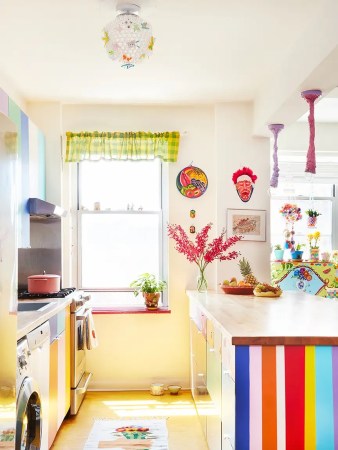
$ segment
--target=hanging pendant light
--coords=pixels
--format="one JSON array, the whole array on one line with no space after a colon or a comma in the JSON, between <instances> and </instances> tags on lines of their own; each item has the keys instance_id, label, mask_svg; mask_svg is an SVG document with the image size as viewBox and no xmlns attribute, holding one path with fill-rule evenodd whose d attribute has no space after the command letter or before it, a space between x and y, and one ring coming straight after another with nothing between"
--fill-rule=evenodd
<instances>
[{"instance_id":1,"label":"hanging pendant light","mask_svg":"<svg viewBox=\"0 0 338 450\"><path fill-rule=\"evenodd\" d=\"M284 128L284 124L269 124L268 126L269 130L273 132L274 138L274 147L273 160L274 162L273 171L270 182L270 186L276 188L278 187L279 170L278 163L278 147L277 143L278 137L279 132Z\"/></svg>"},{"instance_id":2,"label":"hanging pendant light","mask_svg":"<svg viewBox=\"0 0 338 450\"><path fill-rule=\"evenodd\" d=\"M118 14L114 21L107 24L103 30L103 39L106 50L110 59L115 60L120 62L122 67L129 69L149 56L153 50L154 42L151 25L140 17L137 12L141 9L138 5L126 3L117 5Z\"/></svg>"},{"instance_id":3,"label":"hanging pendant light","mask_svg":"<svg viewBox=\"0 0 338 450\"><path fill-rule=\"evenodd\" d=\"M306 172L314 174L316 173L316 168L315 145L314 143L315 139L315 131L314 108L314 104L316 99L322 94L322 90L306 90L301 93L302 97L306 100L309 105L309 113L308 120L310 132L309 142L309 146L307 154L307 159L305 171Z\"/></svg>"}]
</instances>

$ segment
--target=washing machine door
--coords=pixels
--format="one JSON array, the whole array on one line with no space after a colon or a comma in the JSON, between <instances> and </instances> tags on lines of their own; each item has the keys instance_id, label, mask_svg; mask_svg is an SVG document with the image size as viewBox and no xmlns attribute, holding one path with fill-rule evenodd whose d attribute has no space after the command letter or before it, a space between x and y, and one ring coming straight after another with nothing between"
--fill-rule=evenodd
<instances>
[{"instance_id":1,"label":"washing machine door","mask_svg":"<svg viewBox=\"0 0 338 450\"><path fill-rule=\"evenodd\" d=\"M16 432L15 450L36 450L40 449L41 441L41 404L39 391L37 385L31 377L26 377L21 386L17 399L17 409Z\"/></svg>"}]
</instances>

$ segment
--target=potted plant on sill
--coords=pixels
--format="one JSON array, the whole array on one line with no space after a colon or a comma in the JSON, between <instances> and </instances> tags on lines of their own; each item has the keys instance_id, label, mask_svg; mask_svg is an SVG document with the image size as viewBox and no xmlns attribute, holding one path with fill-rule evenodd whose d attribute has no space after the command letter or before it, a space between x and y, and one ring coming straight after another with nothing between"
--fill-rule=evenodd
<instances>
[{"instance_id":1,"label":"potted plant on sill","mask_svg":"<svg viewBox=\"0 0 338 450\"><path fill-rule=\"evenodd\" d=\"M322 214L317 211L312 209L309 209L304 212L307 214L308 218L308 227L311 228L315 227L317 223L317 217Z\"/></svg>"},{"instance_id":2,"label":"potted plant on sill","mask_svg":"<svg viewBox=\"0 0 338 450\"><path fill-rule=\"evenodd\" d=\"M295 246L295 250L291 252L291 259L297 261L302 261L303 254L303 250L301 250L304 246L305 248L305 244L298 244Z\"/></svg>"},{"instance_id":3,"label":"potted plant on sill","mask_svg":"<svg viewBox=\"0 0 338 450\"><path fill-rule=\"evenodd\" d=\"M145 305L147 309L152 310L158 309L158 304L160 297L161 293L167 286L166 281L157 280L154 274L144 273L131 283L130 285L134 290L134 295L138 296L141 291L145 301Z\"/></svg>"},{"instance_id":4,"label":"potted plant on sill","mask_svg":"<svg viewBox=\"0 0 338 450\"><path fill-rule=\"evenodd\" d=\"M310 260L313 261L318 261L319 259L319 245L320 233L321 232L317 231L316 232L308 234L308 238L310 250Z\"/></svg>"},{"instance_id":5,"label":"potted plant on sill","mask_svg":"<svg viewBox=\"0 0 338 450\"><path fill-rule=\"evenodd\" d=\"M274 250L275 259L279 261L283 260L284 254L284 250L280 244L277 244L273 246Z\"/></svg>"}]
</instances>

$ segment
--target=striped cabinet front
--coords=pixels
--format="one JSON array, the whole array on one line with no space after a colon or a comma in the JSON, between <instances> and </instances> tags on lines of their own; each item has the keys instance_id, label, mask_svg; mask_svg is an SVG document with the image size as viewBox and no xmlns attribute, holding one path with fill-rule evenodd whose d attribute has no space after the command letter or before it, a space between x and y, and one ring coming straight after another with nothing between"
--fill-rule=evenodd
<instances>
[{"instance_id":1,"label":"striped cabinet front","mask_svg":"<svg viewBox=\"0 0 338 450\"><path fill-rule=\"evenodd\" d=\"M324 346L236 346L236 353L236 450L338 450L338 347Z\"/></svg>"}]
</instances>

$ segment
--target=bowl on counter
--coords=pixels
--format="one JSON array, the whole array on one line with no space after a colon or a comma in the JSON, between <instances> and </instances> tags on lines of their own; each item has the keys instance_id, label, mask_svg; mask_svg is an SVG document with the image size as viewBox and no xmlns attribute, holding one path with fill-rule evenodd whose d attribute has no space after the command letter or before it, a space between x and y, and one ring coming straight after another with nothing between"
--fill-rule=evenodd
<instances>
[{"instance_id":1,"label":"bowl on counter","mask_svg":"<svg viewBox=\"0 0 338 450\"><path fill-rule=\"evenodd\" d=\"M239 295L253 295L254 286L234 286L222 285L220 286L224 293L228 294Z\"/></svg>"},{"instance_id":2,"label":"bowl on counter","mask_svg":"<svg viewBox=\"0 0 338 450\"><path fill-rule=\"evenodd\" d=\"M153 383L152 385L151 383L150 391L152 395L157 395L157 396L165 394L164 393L164 384L160 383Z\"/></svg>"},{"instance_id":3,"label":"bowl on counter","mask_svg":"<svg viewBox=\"0 0 338 450\"><path fill-rule=\"evenodd\" d=\"M179 391L181 390L181 386L177 385L169 385L168 388L169 393L172 395L178 395Z\"/></svg>"}]
</instances>

